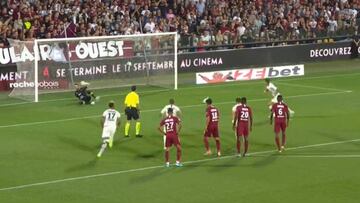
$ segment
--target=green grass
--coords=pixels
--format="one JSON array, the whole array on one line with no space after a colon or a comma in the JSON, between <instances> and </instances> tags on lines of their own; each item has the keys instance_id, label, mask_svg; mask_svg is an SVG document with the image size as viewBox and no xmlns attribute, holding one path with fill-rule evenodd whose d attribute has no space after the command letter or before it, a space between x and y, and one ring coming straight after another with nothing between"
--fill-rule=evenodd
<instances>
[{"instance_id":1,"label":"green grass","mask_svg":"<svg viewBox=\"0 0 360 203\"><path fill-rule=\"evenodd\" d=\"M202 86L186 84L176 91L153 87L140 87L142 130L143 138L123 138L123 124L117 132L113 149L107 150L101 159L95 159L101 141L100 116L109 100L114 99L122 113L122 102L127 89L107 89L95 91L103 99L94 106L79 106L70 93L41 95L41 102L4 106L5 101L0 102L0 203L79 202L136 202L184 202L188 203L208 202L359 202L360 174L358 173L360 162L360 116L360 60L309 64L305 65L306 77L273 80L284 96L286 101L296 112L288 130L288 150L279 156L275 151L273 129L268 122L268 109L266 104L270 98L263 91L264 81L254 81ZM160 119L159 112L171 96L183 110L183 130L180 136L182 140L184 168L163 168L162 138L156 130ZM254 114L254 129L250 136L250 157L243 158L234 158L235 146L234 134L231 128L231 107L236 96L246 96ZM204 115L205 106L201 102L206 95L212 97L215 105L219 107L222 116L220 126L223 154L223 158L204 157L202 139L205 120ZM172 163L175 158L175 149L171 153ZM22 188L10 188L24 185L29 185ZM210 144L214 152L214 141Z\"/></svg>"}]
</instances>

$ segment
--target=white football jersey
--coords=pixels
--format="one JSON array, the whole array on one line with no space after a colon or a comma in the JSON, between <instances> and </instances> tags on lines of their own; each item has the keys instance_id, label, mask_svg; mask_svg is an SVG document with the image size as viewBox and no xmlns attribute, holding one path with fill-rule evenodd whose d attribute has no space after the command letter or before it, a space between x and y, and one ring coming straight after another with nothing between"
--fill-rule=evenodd
<instances>
[{"instance_id":1,"label":"white football jersey","mask_svg":"<svg viewBox=\"0 0 360 203\"><path fill-rule=\"evenodd\" d=\"M240 103L238 103L234 105L232 109L232 112L235 113L236 112L236 108L242 104Z\"/></svg>"},{"instance_id":2,"label":"white football jersey","mask_svg":"<svg viewBox=\"0 0 360 203\"><path fill-rule=\"evenodd\" d=\"M180 112L180 108L179 107L175 105L170 104L168 105L167 105L162 109L160 113L163 115L164 115L168 116L168 112L167 114L168 108L172 108L173 110L173 115L176 116L177 116L178 112Z\"/></svg>"},{"instance_id":3,"label":"white football jersey","mask_svg":"<svg viewBox=\"0 0 360 203\"><path fill-rule=\"evenodd\" d=\"M103 116L105 118L104 127L115 127L116 129L118 119L120 119L120 113L114 109L108 109L104 111Z\"/></svg>"},{"instance_id":4,"label":"white football jersey","mask_svg":"<svg viewBox=\"0 0 360 203\"><path fill-rule=\"evenodd\" d=\"M278 93L277 88L274 84L270 82L266 87L267 90L271 92L272 96L275 97Z\"/></svg>"}]
</instances>

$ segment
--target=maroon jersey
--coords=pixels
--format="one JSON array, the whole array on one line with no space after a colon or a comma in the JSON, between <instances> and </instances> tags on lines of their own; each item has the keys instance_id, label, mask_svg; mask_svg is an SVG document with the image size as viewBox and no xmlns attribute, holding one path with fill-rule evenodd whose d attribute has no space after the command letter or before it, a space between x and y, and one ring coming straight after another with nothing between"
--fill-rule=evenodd
<instances>
[{"instance_id":1,"label":"maroon jersey","mask_svg":"<svg viewBox=\"0 0 360 203\"><path fill-rule=\"evenodd\" d=\"M284 103L283 102L279 102L274 104L273 103L272 110L273 115L274 113L275 122L286 122L286 120L289 114L288 106Z\"/></svg>"},{"instance_id":2,"label":"maroon jersey","mask_svg":"<svg viewBox=\"0 0 360 203\"><path fill-rule=\"evenodd\" d=\"M166 135L177 135L177 126L180 122L180 119L178 117L174 116L167 116L167 117L163 119L160 123L160 126L164 126L165 131Z\"/></svg>"},{"instance_id":3,"label":"maroon jersey","mask_svg":"<svg viewBox=\"0 0 360 203\"><path fill-rule=\"evenodd\" d=\"M240 122L244 123L248 123L250 119L251 116L252 118L252 111L250 107L246 105L242 104L243 105L239 105L236 109L236 114L237 122L240 123Z\"/></svg>"},{"instance_id":4,"label":"maroon jersey","mask_svg":"<svg viewBox=\"0 0 360 203\"><path fill-rule=\"evenodd\" d=\"M208 128L210 126L216 126L218 125L219 117L219 112L217 108L213 106L209 106L206 110L206 117L209 118Z\"/></svg>"}]
</instances>

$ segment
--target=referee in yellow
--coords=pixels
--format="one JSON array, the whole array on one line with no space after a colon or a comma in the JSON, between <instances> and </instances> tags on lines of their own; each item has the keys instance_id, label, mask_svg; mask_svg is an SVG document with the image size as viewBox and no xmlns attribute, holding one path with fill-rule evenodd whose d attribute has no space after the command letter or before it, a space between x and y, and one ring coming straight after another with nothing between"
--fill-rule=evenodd
<instances>
[{"instance_id":1,"label":"referee in yellow","mask_svg":"<svg viewBox=\"0 0 360 203\"><path fill-rule=\"evenodd\" d=\"M136 92L136 86L131 86L131 92L127 94L127 95L124 102L125 106L125 113L127 117L127 121L125 125L125 137L129 137L129 132L131 119L136 121L135 129L136 133L136 137L142 137L142 135L140 135L141 124L139 120L139 96Z\"/></svg>"}]
</instances>

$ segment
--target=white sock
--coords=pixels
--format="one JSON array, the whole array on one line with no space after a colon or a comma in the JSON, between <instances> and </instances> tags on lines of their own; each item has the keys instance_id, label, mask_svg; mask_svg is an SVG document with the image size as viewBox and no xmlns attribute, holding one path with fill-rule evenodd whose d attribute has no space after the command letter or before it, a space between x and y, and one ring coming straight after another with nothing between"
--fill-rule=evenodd
<instances>
[{"instance_id":1,"label":"white sock","mask_svg":"<svg viewBox=\"0 0 360 203\"><path fill-rule=\"evenodd\" d=\"M290 113L294 113L294 111L292 109L288 108Z\"/></svg>"},{"instance_id":2,"label":"white sock","mask_svg":"<svg viewBox=\"0 0 360 203\"><path fill-rule=\"evenodd\" d=\"M98 154L102 155L106 148L108 144L106 143L108 142L104 142L102 145L100 150Z\"/></svg>"}]
</instances>

